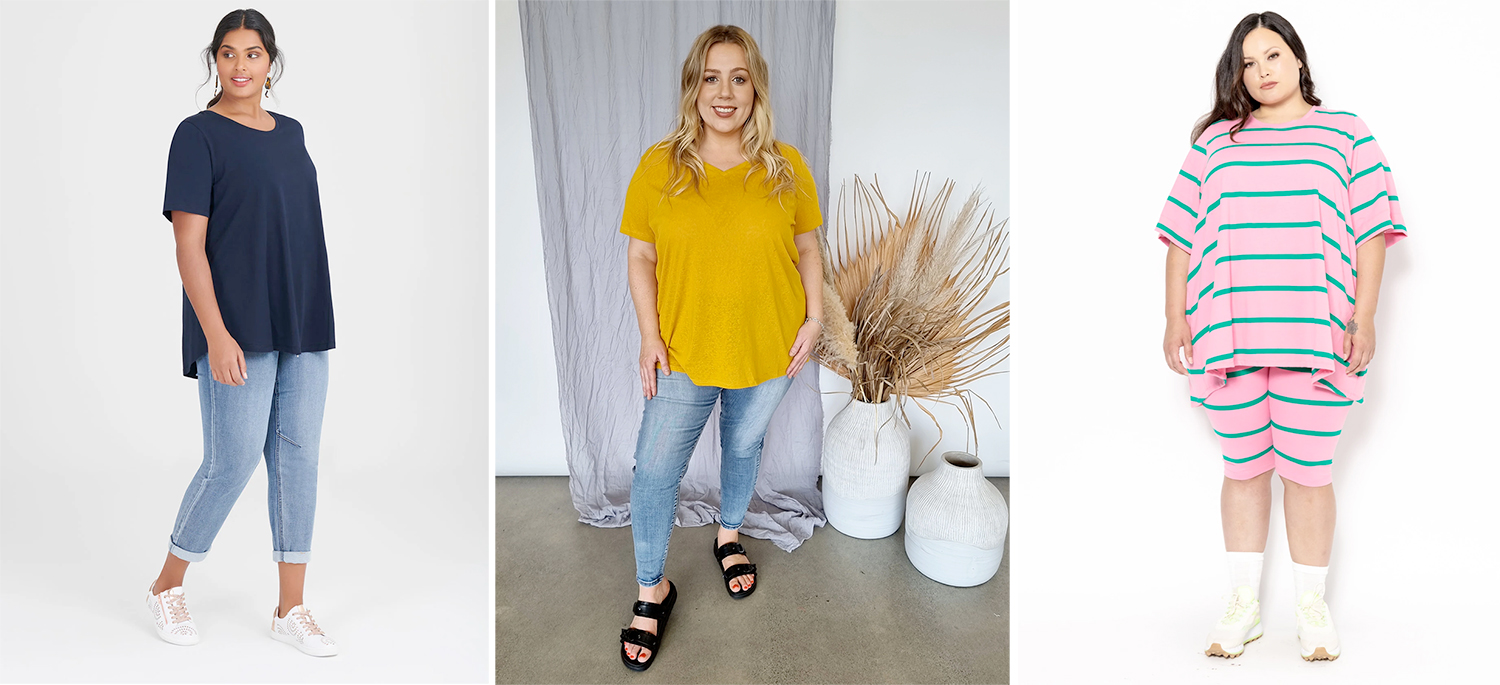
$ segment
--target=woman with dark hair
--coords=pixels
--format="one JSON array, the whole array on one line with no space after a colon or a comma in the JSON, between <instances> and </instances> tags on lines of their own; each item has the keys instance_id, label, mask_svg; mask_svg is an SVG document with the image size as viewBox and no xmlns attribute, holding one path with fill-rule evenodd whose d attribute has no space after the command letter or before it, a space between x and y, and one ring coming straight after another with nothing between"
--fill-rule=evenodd
<instances>
[{"instance_id":1,"label":"woman with dark hair","mask_svg":"<svg viewBox=\"0 0 1500 685\"><path fill-rule=\"evenodd\" d=\"M1342 653L1324 594L1334 529L1333 452L1348 409L1363 401L1365 375L1375 349L1374 321L1386 248L1407 235L1390 168L1364 121L1352 113L1323 107L1315 94L1303 43L1283 17L1270 12L1248 15L1236 27L1217 67L1215 108L1196 125L1193 142L1155 229L1167 248L1165 357L1170 369L1189 378L1190 401L1202 405L1221 442L1225 473L1221 494L1221 514L1231 582L1229 607L1208 634L1205 654L1233 658L1262 633L1258 595L1271 506L1271 472L1282 478L1287 531L1297 592L1296 615L1302 658L1334 660Z\"/></svg>"},{"instance_id":2,"label":"woman with dark hair","mask_svg":"<svg viewBox=\"0 0 1500 685\"><path fill-rule=\"evenodd\" d=\"M181 645L197 644L199 636L181 587L188 564L202 559L263 454L267 466L273 558L279 569L280 603L273 611L270 635L313 656L334 656L337 644L320 629L303 602L304 577L310 557L319 446L328 380L328 351L334 347L334 327L327 260L315 168L305 148L303 129L295 119L263 109L261 101L281 72L282 60L271 25L260 12L250 9L231 12L220 21L203 56L216 81L216 92L207 109L183 120L176 129L169 154L163 215L172 222L183 289L183 375L197 379L204 439L204 457L181 502L162 570L148 589L148 605L162 640Z\"/></svg>"},{"instance_id":3,"label":"woman with dark hair","mask_svg":"<svg viewBox=\"0 0 1500 685\"><path fill-rule=\"evenodd\" d=\"M720 421L722 451L720 525L712 552L730 597L741 600L757 588L756 568L737 539L755 488L763 441L773 413L813 349L821 329L821 263L815 231L822 223L813 177L799 150L774 138L768 67L752 37L740 27L721 25L705 30L694 42L682 67L680 98L674 131L643 154L627 191L620 232L628 236L629 283L642 337L638 368L645 404L637 444L630 502L639 592L631 625L622 630L621 659L631 670L646 670L659 652L662 635L677 597L676 585L662 577L682 476L714 405L722 402Z\"/></svg>"}]
</instances>

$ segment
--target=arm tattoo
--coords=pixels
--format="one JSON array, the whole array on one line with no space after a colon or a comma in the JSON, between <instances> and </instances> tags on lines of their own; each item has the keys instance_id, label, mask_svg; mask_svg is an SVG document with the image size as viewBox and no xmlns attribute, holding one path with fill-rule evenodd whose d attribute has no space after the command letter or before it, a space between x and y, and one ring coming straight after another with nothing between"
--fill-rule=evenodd
<instances>
[{"instance_id":1,"label":"arm tattoo","mask_svg":"<svg viewBox=\"0 0 1500 685\"><path fill-rule=\"evenodd\" d=\"M1351 320L1348 325L1346 333L1350 336L1356 335L1358 332L1358 325L1356 321Z\"/></svg>"}]
</instances>

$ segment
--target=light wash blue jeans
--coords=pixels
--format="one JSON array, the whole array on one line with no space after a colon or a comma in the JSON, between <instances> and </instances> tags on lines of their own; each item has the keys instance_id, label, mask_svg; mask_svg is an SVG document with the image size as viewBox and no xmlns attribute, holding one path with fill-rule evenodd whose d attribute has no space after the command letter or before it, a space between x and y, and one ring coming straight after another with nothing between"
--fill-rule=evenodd
<instances>
[{"instance_id":1,"label":"light wash blue jeans","mask_svg":"<svg viewBox=\"0 0 1500 685\"><path fill-rule=\"evenodd\" d=\"M722 400L720 417L721 459L721 487L720 526L735 531L742 525L757 479L763 441L772 415L791 385L792 378L784 375L749 388L731 389L695 385L685 373L675 371L668 375L656 369L657 395L646 401L636 450L631 492L631 518L638 583L648 588L661 583L678 500L680 482L685 474L691 456L716 402Z\"/></svg>"},{"instance_id":2,"label":"light wash blue jeans","mask_svg":"<svg viewBox=\"0 0 1500 685\"><path fill-rule=\"evenodd\" d=\"M241 387L213 381L206 355L198 360L198 382L204 441L204 459L187 489L170 538L170 553L189 562L202 561L231 509L264 454L269 484L269 514L273 546L273 562L308 563L315 507L318 453L328 381L328 351L298 353L245 353L248 380Z\"/></svg>"}]
</instances>

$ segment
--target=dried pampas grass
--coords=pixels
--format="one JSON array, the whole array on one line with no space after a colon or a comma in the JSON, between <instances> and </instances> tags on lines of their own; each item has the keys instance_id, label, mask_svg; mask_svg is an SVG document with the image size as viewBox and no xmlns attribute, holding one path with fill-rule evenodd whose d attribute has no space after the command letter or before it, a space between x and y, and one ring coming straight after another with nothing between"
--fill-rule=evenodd
<instances>
[{"instance_id":1,"label":"dried pampas grass","mask_svg":"<svg viewBox=\"0 0 1500 685\"><path fill-rule=\"evenodd\" d=\"M895 396L959 406L977 445L972 398L984 400L965 386L997 372L992 369L1008 358L1009 335L995 336L1010 325L1009 301L979 310L999 276L1008 272L1008 219L996 223L988 203L981 207L981 192L977 188L949 224L942 221L954 184L950 179L929 200L927 177L917 181L905 216L897 216L887 205L877 183L868 187L855 175L851 219L841 187L834 239L840 251L832 251L826 231L819 231L824 273L824 328L814 352L819 363L851 381L854 399L877 404ZM931 411L916 402L917 406L936 421Z\"/></svg>"}]
</instances>

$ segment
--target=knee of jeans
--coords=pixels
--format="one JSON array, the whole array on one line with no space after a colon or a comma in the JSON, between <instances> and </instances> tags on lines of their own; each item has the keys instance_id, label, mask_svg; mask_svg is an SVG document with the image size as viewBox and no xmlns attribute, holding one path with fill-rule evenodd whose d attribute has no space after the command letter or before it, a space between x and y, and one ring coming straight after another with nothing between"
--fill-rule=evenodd
<instances>
[{"instance_id":1,"label":"knee of jeans","mask_svg":"<svg viewBox=\"0 0 1500 685\"><path fill-rule=\"evenodd\" d=\"M723 446L725 450L732 458L743 459L750 459L759 455L763 447L764 436L763 434L752 439L727 440Z\"/></svg>"}]
</instances>

